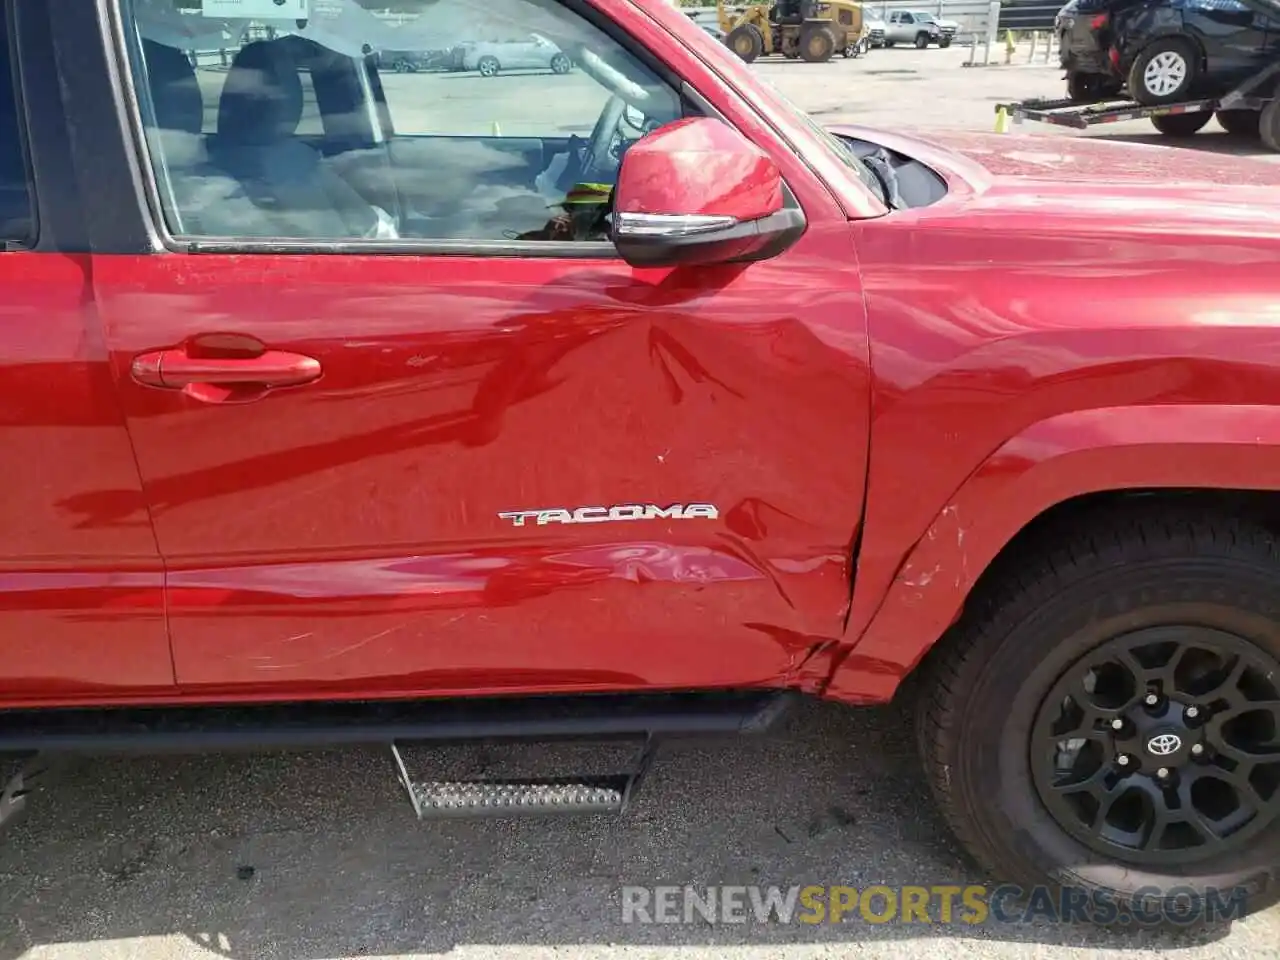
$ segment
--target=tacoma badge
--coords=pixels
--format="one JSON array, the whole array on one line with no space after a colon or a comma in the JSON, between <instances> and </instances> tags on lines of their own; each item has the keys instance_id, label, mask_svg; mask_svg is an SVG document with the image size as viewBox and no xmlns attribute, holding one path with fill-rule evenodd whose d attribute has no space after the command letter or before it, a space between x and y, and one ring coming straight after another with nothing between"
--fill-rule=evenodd
<instances>
[{"instance_id":1,"label":"tacoma badge","mask_svg":"<svg viewBox=\"0 0 1280 960\"><path fill-rule=\"evenodd\" d=\"M610 506L587 506L570 509L558 508L504 512L497 514L501 518L511 520L514 526L524 526L526 519L535 518L538 526L554 522L563 524L572 523L595 523L621 521L659 519L718 519L718 510L714 505L695 503L691 504L679 504L663 507L653 504L629 504Z\"/></svg>"}]
</instances>

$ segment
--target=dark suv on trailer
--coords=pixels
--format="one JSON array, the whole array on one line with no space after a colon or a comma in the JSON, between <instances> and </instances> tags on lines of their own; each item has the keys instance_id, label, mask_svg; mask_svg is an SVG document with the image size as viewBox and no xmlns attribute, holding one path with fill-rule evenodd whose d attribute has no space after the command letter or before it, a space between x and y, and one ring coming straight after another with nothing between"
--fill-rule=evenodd
<instances>
[{"instance_id":1,"label":"dark suv on trailer","mask_svg":"<svg viewBox=\"0 0 1280 960\"><path fill-rule=\"evenodd\" d=\"M1116 95L1126 86L1130 97L1145 105L1171 104L1194 97L1210 97L1225 94L1273 61L1280 50L1280 5L1258 0L1076 0L1061 11L1058 22L1062 66L1068 71L1068 93L1074 99L1087 100Z\"/></svg>"}]
</instances>

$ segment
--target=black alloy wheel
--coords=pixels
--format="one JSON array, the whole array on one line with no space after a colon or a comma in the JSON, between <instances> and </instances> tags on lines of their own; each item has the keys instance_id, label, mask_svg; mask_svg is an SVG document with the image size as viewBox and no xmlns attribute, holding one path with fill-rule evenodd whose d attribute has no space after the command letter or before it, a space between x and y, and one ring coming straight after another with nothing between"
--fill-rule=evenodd
<instances>
[{"instance_id":1,"label":"black alloy wheel","mask_svg":"<svg viewBox=\"0 0 1280 960\"><path fill-rule=\"evenodd\" d=\"M1280 663L1254 645L1228 632L1199 627L1157 627L1122 635L1099 647L1060 678L1042 705L1033 728L1031 754L1033 777L1042 802L1064 830L1098 854L1171 870L1208 857L1240 852L1280 814L1276 800L1280 771Z\"/></svg>"}]
</instances>

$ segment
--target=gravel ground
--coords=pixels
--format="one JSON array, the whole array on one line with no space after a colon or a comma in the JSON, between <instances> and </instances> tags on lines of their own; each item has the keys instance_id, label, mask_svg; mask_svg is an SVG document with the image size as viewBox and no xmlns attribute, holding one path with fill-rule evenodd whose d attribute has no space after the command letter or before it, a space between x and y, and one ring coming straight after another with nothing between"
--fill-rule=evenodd
<instances>
[{"instance_id":1,"label":"gravel ground","mask_svg":"<svg viewBox=\"0 0 1280 960\"><path fill-rule=\"evenodd\" d=\"M970 52L964 48L917 50L913 48L878 49L857 60L836 59L822 66L781 59L758 60L755 69L797 104L827 123L850 122L923 132L943 128L994 132L997 104L1039 97L1060 98L1066 95L1062 69L1044 62L1044 46L1034 55L1029 43L1017 50L1012 63L965 68ZM1171 140L1156 132L1147 119L1095 126L1084 132L1047 124L1027 122L1009 127L1012 131L1048 136L1086 136L1171 146ZM1278 163L1280 158L1257 143L1230 137L1213 121L1199 134L1177 147L1246 155ZM821 70L822 82L813 82Z\"/></svg>"},{"instance_id":2,"label":"gravel ground","mask_svg":"<svg viewBox=\"0 0 1280 960\"><path fill-rule=\"evenodd\" d=\"M767 739L684 746L661 755L625 818L418 823L392 774L392 758L381 751L153 759L95 763L67 772L55 800L36 806L6 837L0 856L0 959L135 957L156 960L215 955L253 960L297 960L365 956L446 956L474 958L660 958L664 960L871 957L1079 958L1121 950L1137 958L1173 951L1185 959L1280 956L1280 919L1273 911L1210 933L1165 937L1079 926L869 924L857 919L838 925L622 924L619 889L624 885L961 884L982 882L953 846L933 810L916 766L907 719L899 708L854 710L807 703ZM452 751L443 758L451 769L495 760L473 749ZM546 747L539 755L550 767L557 751Z\"/></svg>"},{"instance_id":3,"label":"gravel ground","mask_svg":"<svg viewBox=\"0 0 1280 960\"><path fill-rule=\"evenodd\" d=\"M394 778L390 757L379 751L161 759L86 764L67 773L59 788L6 836L0 851L0 960L225 957L255 960L444 955L460 958L660 958L664 960L749 960L854 957L1013 958L1154 957L1170 951L1185 959L1280 956L1280 914L1274 911L1211 933L1169 937L1075 926L868 924L627 925L620 922L620 887L635 884L962 884L981 880L960 856L935 814L917 770L906 719L897 709L859 710L812 704L800 709L774 737L663 753L626 818L419 824ZM996 101L1059 93L1061 76L1050 66L1025 64L965 70L966 50L874 50L867 58L818 66L792 62L760 63L759 72L820 118L913 128L991 129ZM1107 135L1158 142L1144 122L1106 130ZM1208 130L1194 139L1199 149L1243 149ZM486 753L474 749L449 756L449 765L485 763ZM1077 135L1039 127L1046 136ZM557 751L537 754L550 766Z\"/></svg>"}]
</instances>

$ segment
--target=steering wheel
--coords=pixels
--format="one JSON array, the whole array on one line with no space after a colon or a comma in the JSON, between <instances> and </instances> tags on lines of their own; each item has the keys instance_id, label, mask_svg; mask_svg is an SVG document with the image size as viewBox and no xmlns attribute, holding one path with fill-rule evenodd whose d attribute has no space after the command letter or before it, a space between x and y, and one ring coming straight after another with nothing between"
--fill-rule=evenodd
<instances>
[{"instance_id":1,"label":"steering wheel","mask_svg":"<svg viewBox=\"0 0 1280 960\"><path fill-rule=\"evenodd\" d=\"M617 165L612 156L611 148L626 108L626 101L614 94L606 104L597 120L583 152L578 180L584 182L594 182L602 174L616 175Z\"/></svg>"}]
</instances>

